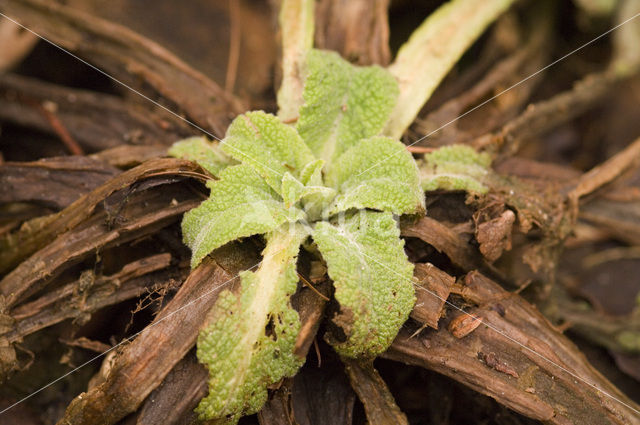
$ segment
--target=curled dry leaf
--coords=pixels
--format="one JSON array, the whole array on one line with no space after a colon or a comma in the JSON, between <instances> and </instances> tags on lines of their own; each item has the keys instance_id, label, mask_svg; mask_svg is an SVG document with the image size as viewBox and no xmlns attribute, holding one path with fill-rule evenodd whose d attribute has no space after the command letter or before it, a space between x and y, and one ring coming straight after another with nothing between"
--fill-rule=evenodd
<instances>
[{"instance_id":1,"label":"curled dry leaf","mask_svg":"<svg viewBox=\"0 0 640 425\"><path fill-rule=\"evenodd\" d=\"M480 245L480 251L487 260L491 262L495 261L502 255L503 251L511 249L511 242L512 228L516 217L514 212L510 210L505 210L500 216L485 222L479 224L476 230L476 238Z\"/></svg>"},{"instance_id":2,"label":"curled dry leaf","mask_svg":"<svg viewBox=\"0 0 640 425\"><path fill-rule=\"evenodd\" d=\"M450 322L448 326L448 330L457 338L462 338L468 335L472 332L479 326L482 324L482 319L478 316L466 313L464 313L459 315Z\"/></svg>"}]
</instances>

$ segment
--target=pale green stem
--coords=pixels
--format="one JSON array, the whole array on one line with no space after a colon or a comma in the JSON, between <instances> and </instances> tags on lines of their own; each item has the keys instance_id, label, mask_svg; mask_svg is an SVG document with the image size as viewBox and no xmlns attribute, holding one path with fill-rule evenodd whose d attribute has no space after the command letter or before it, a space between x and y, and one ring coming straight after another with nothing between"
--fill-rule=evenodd
<instances>
[{"instance_id":1,"label":"pale green stem","mask_svg":"<svg viewBox=\"0 0 640 425\"><path fill-rule=\"evenodd\" d=\"M590 15L599 17L608 16L614 11L620 0L574 0L577 6L581 7L584 11Z\"/></svg>"},{"instance_id":2,"label":"pale green stem","mask_svg":"<svg viewBox=\"0 0 640 425\"><path fill-rule=\"evenodd\" d=\"M384 134L398 139L413 121L422 107L445 76L462 55L490 24L512 4L514 0L454 0L443 5L428 17L401 48L394 62L388 69L397 78L400 89L400 96L384 131Z\"/></svg>"},{"instance_id":3,"label":"pale green stem","mask_svg":"<svg viewBox=\"0 0 640 425\"><path fill-rule=\"evenodd\" d=\"M313 46L314 24L314 0L283 0L281 7L279 19L282 37L282 83L277 95L279 110L278 114L281 120L285 122L295 120L298 116L298 111L303 102L302 96L303 88L303 69L307 53Z\"/></svg>"},{"instance_id":4,"label":"pale green stem","mask_svg":"<svg viewBox=\"0 0 640 425\"><path fill-rule=\"evenodd\" d=\"M617 13L617 24L621 25L613 34L614 56L610 68L616 76L622 78L630 76L638 72L640 68L640 49L637 47L640 42L640 17L635 17L640 11L640 3L636 0L623 0L621 3Z\"/></svg>"},{"instance_id":5,"label":"pale green stem","mask_svg":"<svg viewBox=\"0 0 640 425\"><path fill-rule=\"evenodd\" d=\"M296 223L286 224L274 231L269 239L263 252L263 260L255 273L255 294L250 305L245 312L247 322L253 324L249 332L244 335L238 335L237 350L247 353L251 353L256 343L264 334L264 330L270 318L269 312L278 304L277 297L282 296L283 292L281 286L292 284L286 280L286 269L291 266L292 260L298 255L299 247L308 235L302 225ZM245 356L237 366L234 381L235 385L229 393L235 395L239 385L246 381L245 375L250 374L251 356Z\"/></svg>"}]
</instances>

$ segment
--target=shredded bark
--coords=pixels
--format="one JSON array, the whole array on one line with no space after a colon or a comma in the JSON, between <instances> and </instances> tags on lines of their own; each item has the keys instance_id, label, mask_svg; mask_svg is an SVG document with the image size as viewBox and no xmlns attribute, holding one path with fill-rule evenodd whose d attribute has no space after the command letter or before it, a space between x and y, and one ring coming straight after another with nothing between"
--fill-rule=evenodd
<instances>
[{"instance_id":1,"label":"shredded bark","mask_svg":"<svg viewBox=\"0 0 640 425\"><path fill-rule=\"evenodd\" d=\"M59 424L113 424L138 408L144 400L162 381L174 366L179 362L195 343L198 331L207 313L217 299L216 295L222 290L222 285L234 278L211 260L205 260L202 265L192 272L173 299L162 309L152 324L139 334L130 344L122 346L106 382L79 396L70 404Z\"/></svg>"},{"instance_id":2,"label":"shredded bark","mask_svg":"<svg viewBox=\"0 0 640 425\"><path fill-rule=\"evenodd\" d=\"M353 387L364 406L366 412L368 423L372 425L408 425L408 421L406 415L400 410L385 383L372 364L361 364L354 360L342 359L345 365L345 369Z\"/></svg>"},{"instance_id":3,"label":"shredded bark","mask_svg":"<svg viewBox=\"0 0 640 425\"><path fill-rule=\"evenodd\" d=\"M198 363L195 354L192 350L174 366L164 379L161 385L155 388L146 399L140 409L134 424L143 425L191 423L196 420L196 415L193 411L201 398L207 394L207 387L208 372L204 366Z\"/></svg>"},{"instance_id":4,"label":"shredded bark","mask_svg":"<svg viewBox=\"0 0 640 425\"><path fill-rule=\"evenodd\" d=\"M448 299L452 285L455 283L455 278L451 276L429 263L424 264L420 263L415 265L414 276L418 283L416 289L416 304L411 314L411 318L425 324L427 326L437 329L440 318L443 313L445 302Z\"/></svg>"},{"instance_id":5,"label":"shredded bark","mask_svg":"<svg viewBox=\"0 0 640 425\"><path fill-rule=\"evenodd\" d=\"M81 227L67 231L23 262L0 280L0 292L5 298L5 308L10 308L20 301L42 289L56 276L69 267L100 250L122 244L158 230L177 220L182 214L198 205L198 201L184 196L184 192L174 188L168 192L169 200L161 194L149 192L129 201L127 213L131 214L125 222L105 231L104 224L108 217L106 210ZM180 200L174 205L166 206L172 198Z\"/></svg>"},{"instance_id":6,"label":"shredded bark","mask_svg":"<svg viewBox=\"0 0 640 425\"><path fill-rule=\"evenodd\" d=\"M636 424L640 422L635 412L608 397L591 386L595 386L636 409L637 405L618 390L590 365L577 347L566 337L558 333L536 309L519 296L509 293L488 278L476 272L467 274L461 294L466 301L479 306L476 314L481 315L486 326L481 325L460 340L447 329L425 330L415 337L410 329L403 329L384 357L437 371L497 400L502 404L529 417L551 424L590 423ZM498 368L488 367L485 361L477 357L479 353L496 353L502 366Z\"/></svg>"},{"instance_id":7,"label":"shredded bark","mask_svg":"<svg viewBox=\"0 0 640 425\"><path fill-rule=\"evenodd\" d=\"M414 224L406 226L401 229L401 234L404 236L416 237L431 245L439 251L447 254L453 263L464 269L473 269L477 267L477 256L468 242L463 236L455 232L455 230L436 220L428 217L422 217L419 221Z\"/></svg>"},{"instance_id":8,"label":"shredded bark","mask_svg":"<svg viewBox=\"0 0 640 425\"><path fill-rule=\"evenodd\" d=\"M336 358L324 360L322 367L316 367L304 366L294 378L292 393L293 410L296 422L300 425L310 425L324 423L330 423L338 425L347 425L353 422L353 412L356 395L350 385L341 365Z\"/></svg>"},{"instance_id":9,"label":"shredded bark","mask_svg":"<svg viewBox=\"0 0 640 425\"><path fill-rule=\"evenodd\" d=\"M56 236L73 228L90 216L96 206L108 196L117 191L128 187L137 181L156 175L180 175L187 172L200 169L191 162L173 159L159 159L145 164L123 173L75 201L65 209L56 214L44 217L25 223L17 232L4 236L0 241L0 272L5 272ZM0 289L3 294L9 293ZM0 282L0 288L4 285Z\"/></svg>"},{"instance_id":10,"label":"shredded bark","mask_svg":"<svg viewBox=\"0 0 640 425\"><path fill-rule=\"evenodd\" d=\"M258 418L261 425L295 425L296 423L292 407L291 392L292 380L287 379L273 394L258 414Z\"/></svg>"},{"instance_id":11,"label":"shredded bark","mask_svg":"<svg viewBox=\"0 0 640 425\"><path fill-rule=\"evenodd\" d=\"M118 170L103 162L80 156L70 157L48 158L33 162L6 162L0 170L0 203L31 202L56 210L60 210L68 206L80 196L84 195L119 174Z\"/></svg>"},{"instance_id":12,"label":"shredded bark","mask_svg":"<svg viewBox=\"0 0 640 425\"><path fill-rule=\"evenodd\" d=\"M170 265L171 258L170 254L161 254L136 261L127 265L116 274L108 276L94 276L90 270L91 281L90 286L86 284L86 274L82 274L80 279L46 294L36 300L22 304L10 312L15 321L13 330L5 334L8 340L12 342L20 341L25 336L69 318L74 318L82 314L91 314L99 309L139 295L148 288L161 285L178 276L173 276L167 273L153 273L166 268Z\"/></svg>"}]
</instances>

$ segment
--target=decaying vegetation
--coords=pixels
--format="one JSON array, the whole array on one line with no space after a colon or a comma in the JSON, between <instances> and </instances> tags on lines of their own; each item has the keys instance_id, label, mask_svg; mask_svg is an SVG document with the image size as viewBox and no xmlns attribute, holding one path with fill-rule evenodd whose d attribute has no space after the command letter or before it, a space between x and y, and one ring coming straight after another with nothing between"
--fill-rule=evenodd
<instances>
[{"instance_id":1,"label":"decaying vegetation","mask_svg":"<svg viewBox=\"0 0 640 425\"><path fill-rule=\"evenodd\" d=\"M156 1L143 20L137 5L118 0L107 10L96 0L0 0L0 11L145 95L144 99L26 32L14 30L6 19L0 21L0 371L0 411L78 367L82 367L0 415L0 423L122 424L193 423L195 406L207 393L207 371L196 359L194 346L201 326L221 290L238 288L238 273L256 266L265 242L254 237L222 246L190 271L190 253L180 236L180 217L207 198L203 184L212 177L194 162L166 157L167 148L177 140L202 133L181 118L220 138L234 117L250 109L278 110L276 94L297 107L280 110L283 121L296 120L300 84L299 61L313 39L317 48L335 50L356 65L386 65L400 81L401 96L423 98L417 106L405 101L388 131L401 136L421 168L428 212L424 217L403 217L400 229L409 259L414 263L417 303L391 347L374 362L340 359L322 339L336 310L332 284L321 264L302 251L298 263L300 281L292 302L301 322L294 353L307 361L297 375L270 387L267 405L240 423L282 424L525 423L640 424L640 288L637 277L640 266L640 130L637 104L640 97L640 17L540 73L544 66L640 12L636 1L488 1L484 14L465 8L453 9L454 21L438 21L435 33L416 31L421 55L397 53L397 47L441 2L319 0L315 5L315 31L309 34L309 21L280 19L281 39L274 36L280 2L195 1L192 10L175 11L173 2ZM450 164L455 180L434 182L433 153L450 144L465 144L484 153L475 166ZM473 45L441 52L466 23ZM452 66L467 51L452 71L430 62L441 53ZM174 34L188 29L190 37L178 41Z\"/></svg>"}]
</instances>

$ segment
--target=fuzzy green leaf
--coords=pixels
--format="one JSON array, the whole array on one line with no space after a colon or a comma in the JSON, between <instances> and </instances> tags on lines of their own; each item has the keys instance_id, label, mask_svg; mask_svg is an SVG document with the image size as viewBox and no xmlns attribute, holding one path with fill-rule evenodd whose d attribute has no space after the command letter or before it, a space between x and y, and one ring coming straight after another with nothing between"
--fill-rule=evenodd
<instances>
[{"instance_id":1,"label":"fuzzy green leaf","mask_svg":"<svg viewBox=\"0 0 640 425\"><path fill-rule=\"evenodd\" d=\"M303 95L305 103L301 109L297 127L299 133L317 157L325 160L327 168L333 168L334 160L361 139L380 134L397 99L398 90L396 81L388 72L378 66L366 67L355 67L334 52L311 50L307 57L307 75Z\"/></svg>"},{"instance_id":2,"label":"fuzzy green leaf","mask_svg":"<svg viewBox=\"0 0 640 425\"><path fill-rule=\"evenodd\" d=\"M304 184L294 177L288 172L286 172L282 180L281 189L282 196L284 204L287 208L291 206L296 204L302 197L305 191L305 187Z\"/></svg>"},{"instance_id":3,"label":"fuzzy green leaf","mask_svg":"<svg viewBox=\"0 0 640 425\"><path fill-rule=\"evenodd\" d=\"M295 207L286 208L280 198L250 166L242 164L227 168L221 174L220 180L207 183L211 190L211 198L185 214L182 223L183 240L192 250L191 266L196 267L205 256L218 247L236 239L270 231L284 223L296 221L304 217L304 212Z\"/></svg>"},{"instance_id":4,"label":"fuzzy green leaf","mask_svg":"<svg viewBox=\"0 0 640 425\"><path fill-rule=\"evenodd\" d=\"M486 193L489 189L483 182L490 172L491 157L485 153L480 154L468 145L452 145L439 148L431 153L425 155L424 161L419 165L422 190L429 191L438 189L449 190L463 190L473 193Z\"/></svg>"},{"instance_id":5,"label":"fuzzy green leaf","mask_svg":"<svg viewBox=\"0 0 640 425\"><path fill-rule=\"evenodd\" d=\"M296 259L300 245L308 234L302 225L295 224L284 226L268 235L263 261L256 272L243 272L240 291L237 295L228 290L222 292L208 316L206 327L198 334L197 357L209 370L209 392L196 409L202 419L229 418L231 423L235 423L241 416L256 413L267 399L267 387L284 377L294 375L305 360L294 355L294 346L301 326L298 315L290 303L290 297L296 290L298 279L296 271Z\"/></svg>"},{"instance_id":6,"label":"fuzzy green leaf","mask_svg":"<svg viewBox=\"0 0 640 425\"><path fill-rule=\"evenodd\" d=\"M344 153L326 175L326 183L337 190L338 194L326 211L328 216L353 208L361 209L365 208L389 211L399 214L412 214L424 211L424 194L420 186L420 181L417 167L411 155L402 143L385 137L375 137L361 141Z\"/></svg>"},{"instance_id":7,"label":"fuzzy green leaf","mask_svg":"<svg viewBox=\"0 0 640 425\"><path fill-rule=\"evenodd\" d=\"M223 151L237 160L254 168L275 191L279 193L281 189L282 179L287 171L297 178L304 167L315 158L309 148L298 134L295 129L283 123L275 116L261 111L254 111L239 116L233 121L228 130L222 146Z\"/></svg>"},{"instance_id":8,"label":"fuzzy green leaf","mask_svg":"<svg viewBox=\"0 0 640 425\"><path fill-rule=\"evenodd\" d=\"M340 305L340 313L333 318L333 323L340 327L346 336L346 340L342 341L328 335L328 339L339 354L349 357L372 358L386 350L409 315L413 307L415 300L412 278L413 266L408 260L403 248L404 243L399 237L399 229L391 213L362 210L355 214L346 217L343 223L333 224L326 222L317 223L313 234L313 238L328 266L328 274L334 282L336 299Z\"/></svg>"},{"instance_id":9,"label":"fuzzy green leaf","mask_svg":"<svg viewBox=\"0 0 640 425\"><path fill-rule=\"evenodd\" d=\"M334 189L324 186L322 175L322 171L324 163L324 160L316 160L309 163L302 171L300 176L301 182L305 184L306 188L301 197L302 203L309 219L314 220L321 218L322 210L335 198L336 192Z\"/></svg>"},{"instance_id":10,"label":"fuzzy green leaf","mask_svg":"<svg viewBox=\"0 0 640 425\"><path fill-rule=\"evenodd\" d=\"M281 192L286 209L302 200L306 210L310 204L319 203L326 205L335 195L335 190L323 186L319 186L304 185L289 173L287 172L283 178Z\"/></svg>"},{"instance_id":11,"label":"fuzzy green leaf","mask_svg":"<svg viewBox=\"0 0 640 425\"><path fill-rule=\"evenodd\" d=\"M233 159L224 153L220 148L218 143L210 141L203 137L192 137L174 143L168 151L168 155L178 158L186 159L195 162L212 174L213 176L218 177L223 169L236 163Z\"/></svg>"},{"instance_id":12,"label":"fuzzy green leaf","mask_svg":"<svg viewBox=\"0 0 640 425\"><path fill-rule=\"evenodd\" d=\"M303 184L308 185L323 185L322 174L322 169L324 165L324 160L315 160L308 163L305 167L300 173L300 180Z\"/></svg>"}]
</instances>

